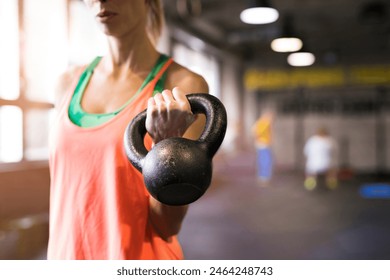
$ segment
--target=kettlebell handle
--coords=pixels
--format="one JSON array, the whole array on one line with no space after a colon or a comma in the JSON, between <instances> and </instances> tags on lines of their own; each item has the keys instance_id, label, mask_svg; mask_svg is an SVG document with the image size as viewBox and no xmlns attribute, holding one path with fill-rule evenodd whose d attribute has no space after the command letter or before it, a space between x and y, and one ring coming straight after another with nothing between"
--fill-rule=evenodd
<instances>
[{"instance_id":1,"label":"kettlebell handle","mask_svg":"<svg viewBox=\"0 0 390 280\"><path fill-rule=\"evenodd\" d=\"M212 95L201 93L191 93L186 96L190 104L193 114L205 114L206 118L205 128L197 141L211 159L213 157L221 145L225 135L227 126L227 115L225 107L219 99ZM146 108L132 120L126 129L124 137L124 145L127 156L136 169L142 172L143 159L144 159L148 152L144 145L144 138L147 132L145 125L146 117Z\"/></svg>"}]
</instances>

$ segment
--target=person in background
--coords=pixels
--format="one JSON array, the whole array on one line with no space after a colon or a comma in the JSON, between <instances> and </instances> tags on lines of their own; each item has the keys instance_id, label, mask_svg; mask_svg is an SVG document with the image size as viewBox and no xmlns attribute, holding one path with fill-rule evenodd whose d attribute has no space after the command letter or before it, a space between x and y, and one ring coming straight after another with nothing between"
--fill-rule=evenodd
<instances>
[{"instance_id":1,"label":"person in background","mask_svg":"<svg viewBox=\"0 0 390 280\"><path fill-rule=\"evenodd\" d=\"M306 158L306 165L305 170L306 176L305 180L304 185L307 190L311 190L315 189L318 185L319 178L324 178L326 186L331 189L336 188L338 183L337 180L337 176L335 160L337 149L335 142L328 132L325 127L320 127L314 135L310 137L305 144L304 149L304 154Z\"/></svg>"},{"instance_id":2,"label":"person in background","mask_svg":"<svg viewBox=\"0 0 390 280\"><path fill-rule=\"evenodd\" d=\"M147 150L155 143L170 137L184 137L197 140L204 127L205 119L202 115L195 118L185 95L194 92L208 93L208 87L203 77L174 62L170 57L158 52L155 47L163 24L163 13L160 0L83 0L100 28L106 36L110 51L103 57L97 57L88 65L71 69L60 78L56 92L56 107L58 114L52 128L50 138L50 215L48 259L183 259L183 253L177 237L188 206L167 206L150 196L145 187L142 176L129 162L124 151L123 140L126 127L137 114L147 108L146 128L149 133L145 140Z\"/></svg>"},{"instance_id":3,"label":"person in background","mask_svg":"<svg viewBox=\"0 0 390 280\"><path fill-rule=\"evenodd\" d=\"M254 136L255 142L257 161L257 180L261 186L268 186L272 178L273 168L273 159L271 147L272 135L272 125L274 117L273 111L267 109L262 113L260 117L255 123L252 128L252 132Z\"/></svg>"}]
</instances>

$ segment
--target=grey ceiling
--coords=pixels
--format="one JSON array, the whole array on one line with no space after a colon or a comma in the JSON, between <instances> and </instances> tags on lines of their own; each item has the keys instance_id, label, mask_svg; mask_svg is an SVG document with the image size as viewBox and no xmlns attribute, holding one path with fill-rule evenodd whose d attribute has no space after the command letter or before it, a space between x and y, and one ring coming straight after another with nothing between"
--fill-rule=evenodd
<instances>
[{"instance_id":1,"label":"grey ceiling","mask_svg":"<svg viewBox=\"0 0 390 280\"><path fill-rule=\"evenodd\" d=\"M281 58L285 59L283 55L274 53L270 48L270 42L280 34L286 18L291 17L292 26L298 36L302 38L305 46L316 54L325 63L335 63L341 61L375 58L382 61L390 56L390 0L271 0L272 6L279 10L280 14L278 21L265 25L248 25L241 22L239 18L240 11L246 6L248 1L242 0L163 0L168 23L176 25L219 48L239 55L249 60L254 58L261 59L269 59L276 61ZM179 12L178 5L186 2L201 6L200 13L189 10L187 14Z\"/></svg>"}]
</instances>

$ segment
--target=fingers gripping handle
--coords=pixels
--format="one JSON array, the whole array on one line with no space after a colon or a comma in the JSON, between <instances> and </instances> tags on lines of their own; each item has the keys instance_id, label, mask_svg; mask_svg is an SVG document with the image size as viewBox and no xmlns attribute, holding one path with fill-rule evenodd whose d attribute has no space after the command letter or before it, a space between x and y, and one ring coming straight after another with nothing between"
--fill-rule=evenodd
<instances>
[{"instance_id":1,"label":"fingers gripping handle","mask_svg":"<svg viewBox=\"0 0 390 280\"><path fill-rule=\"evenodd\" d=\"M201 113L206 115L206 125L197 143L203 147L209 157L212 158L220 147L225 136L227 124L227 116L225 108L219 99L211 95L202 93L195 93L187 95L193 113L197 114ZM148 152L144 145L144 138L147 132L145 127L146 115L146 110L144 110L132 120L126 129L124 137L124 144L126 155L135 168L142 172L143 161Z\"/></svg>"}]
</instances>

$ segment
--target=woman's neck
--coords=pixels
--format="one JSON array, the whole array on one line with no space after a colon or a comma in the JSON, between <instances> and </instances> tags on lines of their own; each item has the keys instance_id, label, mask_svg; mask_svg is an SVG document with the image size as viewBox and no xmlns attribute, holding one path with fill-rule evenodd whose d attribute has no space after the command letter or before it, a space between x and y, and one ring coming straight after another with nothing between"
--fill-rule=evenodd
<instances>
[{"instance_id":1,"label":"woman's neck","mask_svg":"<svg viewBox=\"0 0 390 280\"><path fill-rule=\"evenodd\" d=\"M106 71L112 75L117 75L126 74L127 72L140 73L145 71L149 72L150 68L152 67L159 56L159 54L145 32L133 32L130 34L126 34L120 37L108 37L109 53L103 58L102 65Z\"/></svg>"}]
</instances>

